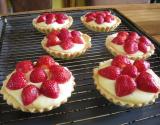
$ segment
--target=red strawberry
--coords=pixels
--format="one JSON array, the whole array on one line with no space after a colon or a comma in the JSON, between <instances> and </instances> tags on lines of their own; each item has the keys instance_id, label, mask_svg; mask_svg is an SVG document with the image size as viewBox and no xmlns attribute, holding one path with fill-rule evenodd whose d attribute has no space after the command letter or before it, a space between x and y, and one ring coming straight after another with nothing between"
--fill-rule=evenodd
<instances>
[{"instance_id":1,"label":"red strawberry","mask_svg":"<svg viewBox=\"0 0 160 125\"><path fill-rule=\"evenodd\" d=\"M43 15L39 16L36 22L38 23L43 22L47 21L46 20L46 15Z\"/></svg>"},{"instance_id":2,"label":"red strawberry","mask_svg":"<svg viewBox=\"0 0 160 125\"><path fill-rule=\"evenodd\" d=\"M147 51L147 45L143 42L140 41L138 44L138 49L144 53L148 52Z\"/></svg>"},{"instance_id":3,"label":"red strawberry","mask_svg":"<svg viewBox=\"0 0 160 125\"><path fill-rule=\"evenodd\" d=\"M45 81L47 78L47 76L44 70L40 68L36 68L31 72L30 77L30 81L34 83L37 83Z\"/></svg>"},{"instance_id":4,"label":"red strawberry","mask_svg":"<svg viewBox=\"0 0 160 125\"><path fill-rule=\"evenodd\" d=\"M60 90L58 85L57 82L56 82L52 80L50 80L43 82L43 83L40 89L40 92L44 95L50 98L54 98L54 99L58 97L59 95Z\"/></svg>"},{"instance_id":5,"label":"red strawberry","mask_svg":"<svg viewBox=\"0 0 160 125\"><path fill-rule=\"evenodd\" d=\"M104 21L104 17L100 15L99 14L96 18L95 22L98 24L102 24Z\"/></svg>"},{"instance_id":6,"label":"red strawberry","mask_svg":"<svg viewBox=\"0 0 160 125\"><path fill-rule=\"evenodd\" d=\"M57 23L62 24L66 21L65 20L61 18L57 18L56 21Z\"/></svg>"},{"instance_id":7,"label":"red strawberry","mask_svg":"<svg viewBox=\"0 0 160 125\"><path fill-rule=\"evenodd\" d=\"M136 67L137 66L132 65L128 65L125 67L124 68L122 72L123 75L127 75L134 78L138 75L138 71Z\"/></svg>"},{"instance_id":8,"label":"red strawberry","mask_svg":"<svg viewBox=\"0 0 160 125\"><path fill-rule=\"evenodd\" d=\"M47 68L52 67L50 66L55 65L55 62L53 58L47 55L42 55L44 56L40 56L37 61L36 67Z\"/></svg>"},{"instance_id":9,"label":"red strawberry","mask_svg":"<svg viewBox=\"0 0 160 125\"><path fill-rule=\"evenodd\" d=\"M46 24L50 24L54 22L55 20L55 14L50 13L46 15Z\"/></svg>"},{"instance_id":10,"label":"red strawberry","mask_svg":"<svg viewBox=\"0 0 160 125\"><path fill-rule=\"evenodd\" d=\"M102 11L98 12L96 12L96 16L100 16L105 17L107 15Z\"/></svg>"},{"instance_id":11,"label":"red strawberry","mask_svg":"<svg viewBox=\"0 0 160 125\"><path fill-rule=\"evenodd\" d=\"M73 42L79 44L83 44L83 39L82 41L81 37L75 36L77 37L73 37L72 40Z\"/></svg>"},{"instance_id":12,"label":"red strawberry","mask_svg":"<svg viewBox=\"0 0 160 125\"><path fill-rule=\"evenodd\" d=\"M90 12L92 13L88 13L84 16L87 17L89 16L96 17L96 12Z\"/></svg>"},{"instance_id":13,"label":"red strawberry","mask_svg":"<svg viewBox=\"0 0 160 125\"><path fill-rule=\"evenodd\" d=\"M125 56L119 55L115 57L113 58L115 59L113 59L111 64L114 66L121 67L119 68L124 68L126 65L131 64L130 60Z\"/></svg>"},{"instance_id":14,"label":"red strawberry","mask_svg":"<svg viewBox=\"0 0 160 125\"><path fill-rule=\"evenodd\" d=\"M48 39L46 46L48 47L58 45L62 42L59 40L54 40Z\"/></svg>"},{"instance_id":15,"label":"red strawberry","mask_svg":"<svg viewBox=\"0 0 160 125\"><path fill-rule=\"evenodd\" d=\"M33 66L31 61L29 60L23 60L25 61L21 61L16 64L16 71L20 71L21 72L26 73L34 68L33 67Z\"/></svg>"},{"instance_id":16,"label":"red strawberry","mask_svg":"<svg viewBox=\"0 0 160 125\"><path fill-rule=\"evenodd\" d=\"M157 93L159 91L159 87L155 80L152 76L152 75L147 72L143 71L145 72L143 72L138 76L136 80L137 84L137 88L141 90L146 92Z\"/></svg>"},{"instance_id":17,"label":"red strawberry","mask_svg":"<svg viewBox=\"0 0 160 125\"><path fill-rule=\"evenodd\" d=\"M48 39L50 36L58 36L59 32L58 30L52 30L52 32L50 32L47 36Z\"/></svg>"},{"instance_id":18,"label":"red strawberry","mask_svg":"<svg viewBox=\"0 0 160 125\"><path fill-rule=\"evenodd\" d=\"M89 22L95 20L95 17L93 16L87 16L86 18L86 22Z\"/></svg>"},{"instance_id":19,"label":"red strawberry","mask_svg":"<svg viewBox=\"0 0 160 125\"><path fill-rule=\"evenodd\" d=\"M115 89L116 91L116 95L120 97L128 95L135 91L136 87L136 83L135 82L132 78L127 75L123 75L119 76L116 80Z\"/></svg>"},{"instance_id":20,"label":"red strawberry","mask_svg":"<svg viewBox=\"0 0 160 125\"><path fill-rule=\"evenodd\" d=\"M128 38L134 40L135 40L139 39L139 35L135 32L130 32Z\"/></svg>"},{"instance_id":21,"label":"red strawberry","mask_svg":"<svg viewBox=\"0 0 160 125\"><path fill-rule=\"evenodd\" d=\"M107 15L111 15L111 12L109 11L105 11L103 12Z\"/></svg>"},{"instance_id":22,"label":"red strawberry","mask_svg":"<svg viewBox=\"0 0 160 125\"><path fill-rule=\"evenodd\" d=\"M137 68L139 72L145 71L150 68L150 63L144 60L136 60L134 63L134 64Z\"/></svg>"},{"instance_id":23,"label":"red strawberry","mask_svg":"<svg viewBox=\"0 0 160 125\"><path fill-rule=\"evenodd\" d=\"M125 43L125 39L124 41L123 37L119 36L120 37L116 37L111 41L114 43L119 45L123 45Z\"/></svg>"},{"instance_id":24,"label":"red strawberry","mask_svg":"<svg viewBox=\"0 0 160 125\"><path fill-rule=\"evenodd\" d=\"M99 70L98 73L102 76L106 78L108 78L112 80L115 80L120 74L121 73L120 68L119 68L115 66L110 66Z\"/></svg>"},{"instance_id":25,"label":"red strawberry","mask_svg":"<svg viewBox=\"0 0 160 125\"><path fill-rule=\"evenodd\" d=\"M67 50L72 48L73 46L74 45L72 40L70 39L68 39L64 41L59 45L65 50Z\"/></svg>"},{"instance_id":26,"label":"red strawberry","mask_svg":"<svg viewBox=\"0 0 160 125\"><path fill-rule=\"evenodd\" d=\"M150 44L151 46L151 41L147 38L145 36L141 36L139 40L139 41L144 43L144 44L149 46Z\"/></svg>"},{"instance_id":27,"label":"red strawberry","mask_svg":"<svg viewBox=\"0 0 160 125\"><path fill-rule=\"evenodd\" d=\"M126 40L129 34L129 33L125 31L122 31L118 32L118 37L122 37L124 41L125 40Z\"/></svg>"},{"instance_id":28,"label":"red strawberry","mask_svg":"<svg viewBox=\"0 0 160 125\"><path fill-rule=\"evenodd\" d=\"M66 82L70 79L71 75L71 73L63 67L59 65L55 65L50 68L50 69L52 76L51 74L51 79L55 81L59 84L62 84Z\"/></svg>"},{"instance_id":29,"label":"red strawberry","mask_svg":"<svg viewBox=\"0 0 160 125\"><path fill-rule=\"evenodd\" d=\"M23 104L26 106L30 104L35 100L36 100L39 95L39 90L36 86L32 85L29 85L25 87L22 92L22 96L21 94Z\"/></svg>"},{"instance_id":30,"label":"red strawberry","mask_svg":"<svg viewBox=\"0 0 160 125\"><path fill-rule=\"evenodd\" d=\"M74 30L72 31L71 32L72 37L78 37L76 36L80 37L81 35L79 31Z\"/></svg>"},{"instance_id":31,"label":"red strawberry","mask_svg":"<svg viewBox=\"0 0 160 125\"><path fill-rule=\"evenodd\" d=\"M108 23L112 22L113 19L114 21L114 17L111 15L106 15L106 17L104 17L104 21Z\"/></svg>"},{"instance_id":32,"label":"red strawberry","mask_svg":"<svg viewBox=\"0 0 160 125\"><path fill-rule=\"evenodd\" d=\"M71 37L72 37L70 31L69 33L68 29L62 28L60 31L59 35L58 36L60 40L64 41Z\"/></svg>"},{"instance_id":33,"label":"red strawberry","mask_svg":"<svg viewBox=\"0 0 160 125\"><path fill-rule=\"evenodd\" d=\"M69 18L68 17L66 14L60 13L58 14L56 14L56 18L65 20Z\"/></svg>"},{"instance_id":34,"label":"red strawberry","mask_svg":"<svg viewBox=\"0 0 160 125\"><path fill-rule=\"evenodd\" d=\"M25 78L24 73L20 72L16 71L18 72L13 73L10 78L7 84L7 88L13 90L15 90L23 88L27 85L27 82Z\"/></svg>"},{"instance_id":35,"label":"red strawberry","mask_svg":"<svg viewBox=\"0 0 160 125\"><path fill-rule=\"evenodd\" d=\"M126 40L124 46L124 50L129 54L133 54L137 52L138 50L138 43L132 40L128 40L130 39Z\"/></svg>"}]
</instances>

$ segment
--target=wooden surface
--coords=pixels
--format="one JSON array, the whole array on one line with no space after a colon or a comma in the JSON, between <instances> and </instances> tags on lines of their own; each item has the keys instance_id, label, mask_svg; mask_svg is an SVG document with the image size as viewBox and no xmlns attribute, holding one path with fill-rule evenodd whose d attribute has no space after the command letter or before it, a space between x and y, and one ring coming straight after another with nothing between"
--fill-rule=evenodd
<instances>
[{"instance_id":1,"label":"wooden surface","mask_svg":"<svg viewBox=\"0 0 160 125\"><path fill-rule=\"evenodd\" d=\"M117 9L130 19L144 30L156 39L160 44L160 4L120 4L116 5L112 5L98 6L78 7L75 8L75 7L59 9L55 9L56 11L71 10L88 9L106 8L115 8ZM31 12L26 12L29 13ZM42 11L44 11L43 9ZM47 11L49 11L48 9ZM18 14L17 12L16 14ZM53 10L54 12L54 9Z\"/></svg>"}]
</instances>

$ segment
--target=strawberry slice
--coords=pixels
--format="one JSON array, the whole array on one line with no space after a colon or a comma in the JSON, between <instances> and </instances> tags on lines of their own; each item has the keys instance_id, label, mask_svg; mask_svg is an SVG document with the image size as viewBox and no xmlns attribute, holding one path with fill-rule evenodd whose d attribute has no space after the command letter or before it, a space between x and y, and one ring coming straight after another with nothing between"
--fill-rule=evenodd
<instances>
[{"instance_id":1,"label":"strawberry slice","mask_svg":"<svg viewBox=\"0 0 160 125\"><path fill-rule=\"evenodd\" d=\"M126 65L131 64L130 60L125 56L119 55L115 57L113 58L115 59L113 59L111 64L114 66L116 66L120 68L124 68Z\"/></svg>"},{"instance_id":2,"label":"strawberry slice","mask_svg":"<svg viewBox=\"0 0 160 125\"><path fill-rule=\"evenodd\" d=\"M52 67L50 66L55 65L55 62L53 58L47 55L42 55L44 56L40 56L37 61L36 66L36 67L47 68Z\"/></svg>"},{"instance_id":3,"label":"strawberry slice","mask_svg":"<svg viewBox=\"0 0 160 125\"><path fill-rule=\"evenodd\" d=\"M68 30L69 29L62 28L60 31L59 35L58 36L60 40L64 41L73 36L71 34Z\"/></svg>"},{"instance_id":4,"label":"strawberry slice","mask_svg":"<svg viewBox=\"0 0 160 125\"><path fill-rule=\"evenodd\" d=\"M42 68L36 68L31 72L30 77L30 81L34 83L37 83L45 81L47 79L47 75L46 74Z\"/></svg>"},{"instance_id":5,"label":"strawberry slice","mask_svg":"<svg viewBox=\"0 0 160 125\"><path fill-rule=\"evenodd\" d=\"M57 82L58 84L62 84L68 81L71 77L71 73L63 67L59 65L55 65L51 67L50 70L52 75L51 76L51 80L53 80Z\"/></svg>"},{"instance_id":6,"label":"strawberry slice","mask_svg":"<svg viewBox=\"0 0 160 125\"><path fill-rule=\"evenodd\" d=\"M11 90L15 90L23 88L27 85L27 80L25 78L24 73L18 71L14 73L13 73L10 78L6 86L7 86L7 88Z\"/></svg>"},{"instance_id":7,"label":"strawberry slice","mask_svg":"<svg viewBox=\"0 0 160 125\"><path fill-rule=\"evenodd\" d=\"M128 65L125 67L124 68L122 72L123 75L128 75L133 78L134 78L138 75L138 71L136 67L137 66L132 65Z\"/></svg>"},{"instance_id":8,"label":"strawberry slice","mask_svg":"<svg viewBox=\"0 0 160 125\"><path fill-rule=\"evenodd\" d=\"M138 48L141 52L146 53L147 53L147 49L148 51L147 47L148 47L146 43L145 42L141 42L141 40L138 44Z\"/></svg>"},{"instance_id":9,"label":"strawberry slice","mask_svg":"<svg viewBox=\"0 0 160 125\"><path fill-rule=\"evenodd\" d=\"M128 95L134 92L136 88L136 84L134 80L130 77L127 75L123 75L119 76L116 80L115 88L116 92L116 95L120 97Z\"/></svg>"},{"instance_id":10,"label":"strawberry slice","mask_svg":"<svg viewBox=\"0 0 160 125\"><path fill-rule=\"evenodd\" d=\"M129 39L125 41L124 48L125 52L129 54L133 54L137 52L138 50L138 43L132 40L129 40Z\"/></svg>"},{"instance_id":11,"label":"strawberry slice","mask_svg":"<svg viewBox=\"0 0 160 125\"><path fill-rule=\"evenodd\" d=\"M136 81L137 83L137 88L141 90L146 92L157 93L159 91L159 87L155 80L152 76L152 75L145 71L144 72L140 72L142 73L137 77Z\"/></svg>"},{"instance_id":12,"label":"strawberry slice","mask_svg":"<svg viewBox=\"0 0 160 125\"><path fill-rule=\"evenodd\" d=\"M52 80L48 80L44 82L43 81L42 87L41 85L40 91L43 95L47 96L47 97L55 99L58 98L60 91L59 87L57 83L58 82L56 82Z\"/></svg>"},{"instance_id":13,"label":"strawberry slice","mask_svg":"<svg viewBox=\"0 0 160 125\"><path fill-rule=\"evenodd\" d=\"M17 71L21 72L26 73L34 68L33 67L33 66L31 61L29 60L23 60L25 61L21 61L16 64L16 71Z\"/></svg>"},{"instance_id":14,"label":"strawberry slice","mask_svg":"<svg viewBox=\"0 0 160 125\"><path fill-rule=\"evenodd\" d=\"M81 35L79 31L74 30L72 31L71 32L72 37L80 37Z\"/></svg>"},{"instance_id":15,"label":"strawberry slice","mask_svg":"<svg viewBox=\"0 0 160 125\"><path fill-rule=\"evenodd\" d=\"M150 68L150 63L144 60L140 59L141 60L136 60L134 63L134 64L137 68L139 72L141 72L145 71Z\"/></svg>"},{"instance_id":16,"label":"strawberry slice","mask_svg":"<svg viewBox=\"0 0 160 125\"><path fill-rule=\"evenodd\" d=\"M77 36L75 37L73 37L72 40L73 42L79 44L83 44L83 41L81 37Z\"/></svg>"},{"instance_id":17,"label":"strawberry slice","mask_svg":"<svg viewBox=\"0 0 160 125\"><path fill-rule=\"evenodd\" d=\"M46 15L46 24L50 24L54 22L55 22L56 18L55 20L55 14L50 13Z\"/></svg>"},{"instance_id":18,"label":"strawberry slice","mask_svg":"<svg viewBox=\"0 0 160 125\"><path fill-rule=\"evenodd\" d=\"M39 16L36 22L39 23L47 21L46 20L46 15L42 15L40 16Z\"/></svg>"},{"instance_id":19,"label":"strawberry slice","mask_svg":"<svg viewBox=\"0 0 160 125\"><path fill-rule=\"evenodd\" d=\"M114 43L119 45L123 45L125 42L124 38L120 36L115 37L112 41Z\"/></svg>"},{"instance_id":20,"label":"strawberry slice","mask_svg":"<svg viewBox=\"0 0 160 125\"><path fill-rule=\"evenodd\" d=\"M32 85L29 85L25 87L22 92L22 96L21 94L23 104L26 106L30 104L36 100L39 95L39 90L36 86Z\"/></svg>"},{"instance_id":21,"label":"strawberry slice","mask_svg":"<svg viewBox=\"0 0 160 125\"><path fill-rule=\"evenodd\" d=\"M120 68L119 68L115 66L110 66L99 70L98 73L102 76L106 78L108 78L112 80L115 80L120 74L121 73Z\"/></svg>"},{"instance_id":22,"label":"strawberry slice","mask_svg":"<svg viewBox=\"0 0 160 125\"><path fill-rule=\"evenodd\" d=\"M68 39L64 41L59 45L65 50L67 50L72 48L74 44L73 43L72 39Z\"/></svg>"},{"instance_id":23,"label":"strawberry slice","mask_svg":"<svg viewBox=\"0 0 160 125\"><path fill-rule=\"evenodd\" d=\"M98 24L102 24L104 21L104 17L100 15L99 14L96 18L95 22Z\"/></svg>"},{"instance_id":24,"label":"strawberry slice","mask_svg":"<svg viewBox=\"0 0 160 125\"><path fill-rule=\"evenodd\" d=\"M144 36L141 36L139 40L139 41L144 43L145 45L150 46L152 44L150 40Z\"/></svg>"}]
</instances>

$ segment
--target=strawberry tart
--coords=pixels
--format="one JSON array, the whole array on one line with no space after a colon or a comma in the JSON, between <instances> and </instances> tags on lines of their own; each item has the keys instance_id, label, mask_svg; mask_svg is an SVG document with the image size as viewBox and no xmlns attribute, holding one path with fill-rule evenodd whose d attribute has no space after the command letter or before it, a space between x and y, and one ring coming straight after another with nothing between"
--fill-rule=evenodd
<instances>
[{"instance_id":1,"label":"strawberry tart","mask_svg":"<svg viewBox=\"0 0 160 125\"><path fill-rule=\"evenodd\" d=\"M82 32L74 30L69 30L64 28L59 31L55 30L54 30L45 37L44 38L41 43L42 46L44 50L45 50L51 55L57 58L68 59L72 59L79 56L83 54L90 48L91 48L91 37L86 34L83 34Z\"/></svg>"},{"instance_id":2,"label":"strawberry tart","mask_svg":"<svg viewBox=\"0 0 160 125\"><path fill-rule=\"evenodd\" d=\"M159 97L158 96L160 92L160 78L154 73L152 69L150 69L150 63L141 59L135 61L127 58L126 56L119 55L114 58L115 59L110 59L106 61L100 63L98 67L94 69L94 73L93 77L97 88L104 97L115 104L128 107L141 107L149 104L155 102L155 99Z\"/></svg>"},{"instance_id":3,"label":"strawberry tart","mask_svg":"<svg viewBox=\"0 0 160 125\"><path fill-rule=\"evenodd\" d=\"M117 54L125 55L129 58L134 59L145 59L149 57L153 54L154 54L155 47L154 46L149 39L142 35L143 36L138 35L136 32L132 32L120 31L120 32L107 36L105 44L106 48L114 55L119 55Z\"/></svg>"},{"instance_id":4,"label":"strawberry tart","mask_svg":"<svg viewBox=\"0 0 160 125\"><path fill-rule=\"evenodd\" d=\"M63 28L68 28L72 25L73 21L72 17L62 13L44 13L42 14L37 17L33 19L32 23L35 28L39 31L43 33L48 33L52 31L53 29L58 30L62 29Z\"/></svg>"},{"instance_id":5,"label":"strawberry tart","mask_svg":"<svg viewBox=\"0 0 160 125\"><path fill-rule=\"evenodd\" d=\"M36 63L33 63L29 60L27 60L21 61L16 64L16 68L13 72L9 74L3 82L3 85L1 89L1 92L3 95L4 100L6 100L8 104L13 106L14 108L19 109L25 112L33 112L31 113L48 111L58 107L62 104L66 102L69 97L70 97L75 85L74 78L71 72L67 68L60 65L56 62L49 56L45 56L46 55L39 57L39 58Z\"/></svg>"},{"instance_id":6,"label":"strawberry tart","mask_svg":"<svg viewBox=\"0 0 160 125\"><path fill-rule=\"evenodd\" d=\"M82 23L89 29L93 31L102 32L106 32L113 31L121 22L120 18L119 18L116 16L111 14L111 12L107 11L97 11L95 12L90 12L82 16L81 19Z\"/></svg>"}]
</instances>

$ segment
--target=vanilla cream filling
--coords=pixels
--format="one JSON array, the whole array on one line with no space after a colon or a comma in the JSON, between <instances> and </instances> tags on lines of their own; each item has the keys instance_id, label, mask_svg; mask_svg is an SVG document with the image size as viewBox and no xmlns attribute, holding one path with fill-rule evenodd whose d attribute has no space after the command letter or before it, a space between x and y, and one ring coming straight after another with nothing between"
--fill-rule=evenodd
<instances>
[{"instance_id":1,"label":"vanilla cream filling","mask_svg":"<svg viewBox=\"0 0 160 125\"><path fill-rule=\"evenodd\" d=\"M22 92L23 89L13 90L8 89L6 86L6 83L7 85L9 79L11 76L15 71L13 71L10 75L9 74L3 84L3 87L7 93L11 96L22 106L30 108L34 108L35 107L40 109L43 108L49 108L51 106L58 106L65 100L69 97L71 96L71 92L73 91L74 83L74 79L72 75L71 77L67 82L62 84L58 84L58 85L60 89L59 95L58 98L55 99L47 97L42 94L39 95L36 100L35 100L30 104L26 106L23 105L22 98L21 96ZM31 84L37 86L39 88L40 88L42 83L40 82L41 83L36 83L28 82L28 84ZM26 77L28 76L31 74L29 73L28 72ZM28 79L30 77L26 78Z\"/></svg>"},{"instance_id":2,"label":"vanilla cream filling","mask_svg":"<svg viewBox=\"0 0 160 125\"><path fill-rule=\"evenodd\" d=\"M33 19L33 23L39 27L44 28L53 28L57 29L58 28L62 28L68 24L69 24L69 18L63 21L65 22L62 24L60 24L56 22L50 23L52 24L47 24L44 22L37 23L37 20L39 16L37 18Z\"/></svg>"},{"instance_id":3,"label":"vanilla cream filling","mask_svg":"<svg viewBox=\"0 0 160 125\"><path fill-rule=\"evenodd\" d=\"M136 90L132 93L128 95L121 97L116 96L115 88L116 80L112 80L105 78L97 73L98 77L98 82L101 87L105 90L106 90L106 93L110 93L113 96L123 101L130 103L135 103L133 104L142 103L146 103L152 100L157 93L151 93L142 91L136 88ZM158 76L150 69L148 69L147 72L151 74L154 78L155 80L158 84L160 87L160 80ZM107 67L111 65L112 59L109 60L103 64L100 64L99 69L101 69L105 67Z\"/></svg>"},{"instance_id":4,"label":"vanilla cream filling","mask_svg":"<svg viewBox=\"0 0 160 125\"><path fill-rule=\"evenodd\" d=\"M138 50L137 52L133 54L129 54L125 52L123 45L119 45L112 42L112 40L116 37L118 33L114 33L116 34L109 35L106 39L105 45L108 46L115 48L118 53L124 55L128 55L130 57L137 57L141 58L144 54L144 53ZM151 47L149 45L147 48L147 52L150 51L151 51Z\"/></svg>"},{"instance_id":5,"label":"vanilla cream filling","mask_svg":"<svg viewBox=\"0 0 160 125\"><path fill-rule=\"evenodd\" d=\"M116 24L117 22L115 18L113 21L109 23L105 22L101 24L97 24L94 20L89 22L87 22L87 24L98 27L102 28L105 27L110 27ZM86 19L85 15L81 17L81 20L85 21ZM115 17L115 16L114 15L114 17Z\"/></svg>"},{"instance_id":6,"label":"vanilla cream filling","mask_svg":"<svg viewBox=\"0 0 160 125\"><path fill-rule=\"evenodd\" d=\"M48 48L52 51L57 51L66 53L70 53L79 52L84 49L86 45L85 46L86 43L83 37L80 38L83 40L83 44L79 44L73 43L73 47L69 49L65 50L59 45L47 47ZM43 41L44 45L46 45L48 40L46 37L45 37Z\"/></svg>"}]
</instances>

